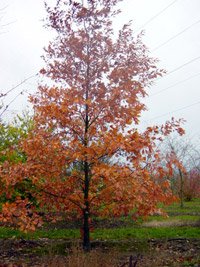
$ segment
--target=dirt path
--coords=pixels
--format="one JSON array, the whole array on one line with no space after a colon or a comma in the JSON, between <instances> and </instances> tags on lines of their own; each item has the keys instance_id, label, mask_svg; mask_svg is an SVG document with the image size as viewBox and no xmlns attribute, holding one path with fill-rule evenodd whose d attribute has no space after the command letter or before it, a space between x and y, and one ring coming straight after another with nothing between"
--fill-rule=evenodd
<instances>
[{"instance_id":1,"label":"dirt path","mask_svg":"<svg viewBox=\"0 0 200 267\"><path fill-rule=\"evenodd\" d=\"M185 221L177 219L170 219L172 220L162 221L155 221L157 220L142 223L142 226L147 227L171 227L175 226L173 227L180 226L191 226L195 227L200 226L200 221L190 221L192 220Z\"/></svg>"}]
</instances>

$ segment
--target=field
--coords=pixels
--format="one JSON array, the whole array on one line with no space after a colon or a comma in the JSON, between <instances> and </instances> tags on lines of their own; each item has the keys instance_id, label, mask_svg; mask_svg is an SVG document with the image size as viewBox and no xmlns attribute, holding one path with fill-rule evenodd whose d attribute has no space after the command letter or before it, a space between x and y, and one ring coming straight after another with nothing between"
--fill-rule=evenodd
<instances>
[{"instance_id":1,"label":"field","mask_svg":"<svg viewBox=\"0 0 200 267\"><path fill-rule=\"evenodd\" d=\"M160 216L152 216L145 221L134 222L130 217L117 219L94 220L94 230L91 235L93 249L91 253L85 255L80 248L80 231L77 224L66 222L61 222L54 224L47 224L35 232L26 234L2 225L0 228L0 264L6 264L1 266L33 266L37 263L40 264L35 266L88 266L131 266L129 262L131 256L132 266L200 266L200 199L196 199L192 201L184 203L184 208L180 208L179 202L164 208L168 213L169 217L165 218ZM12 263L16 265L5 265Z\"/></svg>"}]
</instances>

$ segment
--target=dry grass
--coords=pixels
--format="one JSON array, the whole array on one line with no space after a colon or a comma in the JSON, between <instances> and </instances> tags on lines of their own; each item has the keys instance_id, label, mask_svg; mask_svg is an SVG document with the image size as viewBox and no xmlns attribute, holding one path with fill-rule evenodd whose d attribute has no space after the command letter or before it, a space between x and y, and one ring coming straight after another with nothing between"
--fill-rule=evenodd
<instances>
[{"instance_id":1,"label":"dry grass","mask_svg":"<svg viewBox=\"0 0 200 267\"><path fill-rule=\"evenodd\" d=\"M188 226L194 226L194 227L199 225L199 222L197 221L183 221L180 219L173 219L169 221L160 221L152 220L154 221L144 222L142 225L145 227L171 227Z\"/></svg>"},{"instance_id":2,"label":"dry grass","mask_svg":"<svg viewBox=\"0 0 200 267\"><path fill-rule=\"evenodd\" d=\"M56 256L51 256L46 259L46 262L39 266L46 267L46 266L50 267L81 267L115 267L119 266L118 261L119 263L119 255L114 251L108 252L104 252L100 250L96 249L88 253L86 253L78 246L73 246L70 250L66 251L68 255L69 256L64 257Z\"/></svg>"},{"instance_id":3,"label":"dry grass","mask_svg":"<svg viewBox=\"0 0 200 267\"><path fill-rule=\"evenodd\" d=\"M187 255L169 248L165 243L162 247L158 246L151 249L147 253L137 257L133 257L132 265L128 265L129 259L131 254L114 251L104 251L96 249L91 251L90 253L85 253L79 246L75 246L71 249L67 251L68 255L66 256L57 256L51 255L43 257L37 262L39 263L34 262L27 264L23 263L19 264L14 263L0 265L0 267L56 267L119 267L126 267L130 266L143 267L158 267L169 266L173 267L188 266L200 266L200 257L194 257L189 253Z\"/></svg>"},{"instance_id":4,"label":"dry grass","mask_svg":"<svg viewBox=\"0 0 200 267\"><path fill-rule=\"evenodd\" d=\"M103 251L99 249L92 250L90 253L85 253L78 245L72 247L72 249L67 251L68 256L64 257L53 257L53 256L48 259L40 266L44 267L48 266L49 267L106 267L127 267L129 266L128 262L132 252L120 252L112 249L107 251ZM196 255L196 257L192 249L185 253L173 248L167 243L162 243L162 245L152 246L145 254L144 252L142 256L138 255L139 257L133 256L132 266L141 267L156 267L171 266L175 267L186 266L200 266L200 256Z\"/></svg>"}]
</instances>

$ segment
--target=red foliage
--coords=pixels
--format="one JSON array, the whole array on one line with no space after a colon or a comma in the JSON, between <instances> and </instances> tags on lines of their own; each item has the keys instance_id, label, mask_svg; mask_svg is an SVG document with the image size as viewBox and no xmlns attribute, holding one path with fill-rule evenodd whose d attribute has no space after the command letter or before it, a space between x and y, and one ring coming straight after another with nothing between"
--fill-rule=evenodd
<instances>
[{"instance_id":1,"label":"red foliage","mask_svg":"<svg viewBox=\"0 0 200 267\"><path fill-rule=\"evenodd\" d=\"M190 199L200 197L200 174L199 170L195 169L192 169L187 175L184 180L184 186L183 190L184 192L184 196L186 200L192 200Z\"/></svg>"},{"instance_id":2,"label":"red foliage","mask_svg":"<svg viewBox=\"0 0 200 267\"><path fill-rule=\"evenodd\" d=\"M141 114L145 107L141 100L146 94L145 88L149 86L157 76L162 75L163 71L156 67L157 60L150 57L146 48L141 40L141 36L134 38L129 24L123 27L115 42L113 36L111 19L116 13L113 9L118 1L112 0L88 1L86 6L73 2L59 1L54 9L48 8L48 26L57 30L58 36L48 47L44 59L47 66L40 72L56 82L57 86L40 86L37 94L31 98L35 111L35 127L26 140L21 143L21 147L27 157L27 161L23 164L4 165L1 176L5 184L6 190L27 177L32 182L33 187L29 188L41 207L62 211L68 216L83 217L84 238L89 238L89 219L90 215L103 216L118 216L125 215L134 210L139 214L146 215L156 211L158 202L170 203L174 198L166 179L169 169L162 165L159 152L156 148L156 143L174 130L184 134L179 122L173 119L161 127L155 126L149 127L143 132L139 132L137 128ZM6 216L7 220L13 216ZM16 176L16 167L19 172ZM4 206L3 213L7 212ZM127 127L132 128L128 132ZM149 158L153 159L148 163Z\"/></svg>"}]
</instances>

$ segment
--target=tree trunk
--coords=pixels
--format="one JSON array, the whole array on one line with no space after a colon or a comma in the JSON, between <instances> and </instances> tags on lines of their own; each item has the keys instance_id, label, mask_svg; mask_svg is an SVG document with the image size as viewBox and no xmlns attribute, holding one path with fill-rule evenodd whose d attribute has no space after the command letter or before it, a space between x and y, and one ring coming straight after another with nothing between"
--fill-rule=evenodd
<instances>
[{"instance_id":1,"label":"tree trunk","mask_svg":"<svg viewBox=\"0 0 200 267\"><path fill-rule=\"evenodd\" d=\"M90 233L89 218L89 211L87 211L87 207L84 211L83 216L83 221L84 219L83 226L83 247L84 251L90 251L91 247L90 240Z\"/></svg>"},{"instance_id":2,"label":"tree trunk","mask_svg":"<svg viewBox=\"0 0 200 267\"><path fill-rule=\"evenodd\" d=\"M85 162L84 166L85 178L84 198L84 201L85 207L83 211L83 248L85 251L89 251L91 247L90 242L90 231L89 218L90 214L89 205L88 197L89 191L89 169L88 162Z\"/></svg>"},{"instance_id":3,"label":"tree trunk","mask_svg":"<svg viewBox=\"0 0 200 267\"><path fill-rule=\"evenodd\" d=\"M87 154L85 155L84 168L84 173L85 177L84 186L84 201L85 207L83 211L83 249L88 252L91 248L90 239L90 227L89 223L90 211L88 198L89 194L90 176L90 168L89 166ZM87 149L88 145L88 140L89 120L89 106L88 104L90 85L90 37L84 20L84 25L85 31L87 35L87 46L86 44L87 50L87 67L86 74L85 95L85 102L86 100L85 109L85 128L84 145ZM84 1L82 0L82 4L84 7ZM88 15L87 18L88 20Z\"/></svg>"},{"instance_id":4,"label":"tree trunk","mask_svg":"<svg viewBox=\"0 0 200 267\"><path fill-rule=\"evenodd\" d=\"M183 177L181 169L179 169L180 181L180 198L181 202L180 206L182 209L184 205L183 202Z\"/></svg>"}]
</instances>

